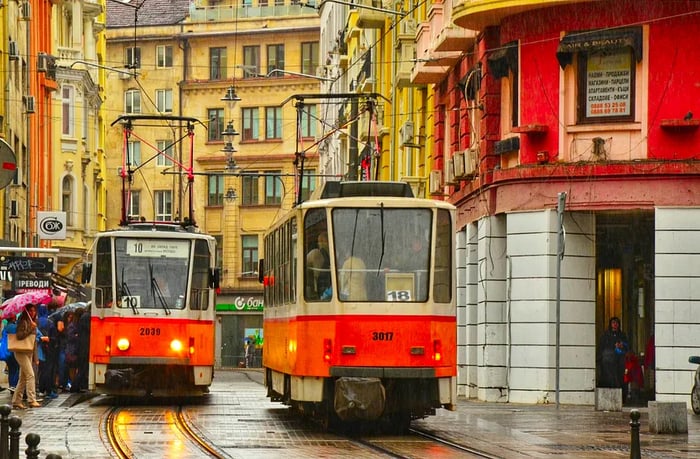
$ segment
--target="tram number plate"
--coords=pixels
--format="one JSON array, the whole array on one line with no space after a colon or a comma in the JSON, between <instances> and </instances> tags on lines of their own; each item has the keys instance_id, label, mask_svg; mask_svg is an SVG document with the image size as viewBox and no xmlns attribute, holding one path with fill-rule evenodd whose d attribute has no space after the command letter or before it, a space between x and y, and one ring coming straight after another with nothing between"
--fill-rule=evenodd
<instances>
[{"instance_id":1,"label":"tram number plate","mask_svg":"<svg viewBox=\"0 0 700 459\"><path fill-rule=\"evenodd\" d=\"M372 332L372 340L375 341L392 341L393 339L394 332L388 331L383 331L379 332L375 331L376 332Z\"/></svg>"},{"instance_id":2,"label":"tram number plate","mask_svg":"<svg viewBox=\"0 0 700 459\"><path fill-rule=\"evenodd\" d=\"M411 290L390 290L392 291L387 291L386 296L386 301L394 301L398 302L405 301L412 301L411 294Z\"/></svg>"},{"instance_id":3,"label":"tram number plate","mask_svg":"<svg viewBox=\"0 0 700 459\"><path fill-rule=\"evenodd\" d=\"M144 336L158 336L162 333L161 332L160 328L154 327L140 327L139 330L139 335Z\"/></svg>"},{"instance_id":4,"label":"tram number plate","mask_svg":"<svg viewBox=\"0 0 700 459\"><path fill-rule=\"evenodd\" d=\"M122 296L121 301L121 307L124 308L140 308L140 296Z\"/></svg>"}]
</instances>

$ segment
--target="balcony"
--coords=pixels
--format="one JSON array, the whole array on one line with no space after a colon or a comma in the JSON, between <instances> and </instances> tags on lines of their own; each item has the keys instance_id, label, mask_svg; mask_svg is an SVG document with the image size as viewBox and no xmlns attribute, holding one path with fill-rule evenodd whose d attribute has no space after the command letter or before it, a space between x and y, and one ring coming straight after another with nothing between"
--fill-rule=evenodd
<instances>
[{"instance_id":1,"label":"balcony","mask_svg":"<svg viewBox=\"0 0 700 459\"><path fill-rule=\"evenodd\" d=\"M230 4L220 4L209 5L205 4L201 1L190 2L190 22L202 22L233 21L248 18L278 17L295 16L306 16L316 14L312 9L304 7L300 4L271 5L259 6L246 5L234 6Z\"/></svg>"},{"instance_id":2,"label":"balcony","mask_svg":"<svg viewBox=\"0 0 700 459\"><path fill-rule=\"evenodd\" d=\"M430 26L436 31L433 42L434 50L438 52L462 52L472 47L475 43L477 34L476 31L455 26L452 21L452 1L434 4L431 8L437 8L439 4L442 10L441 19L441 23L438 28L436 23Z\"/></svg>"},{"instance_id":3,"label":"balcony","mask_svg":"<svg viewBox=\"0 0 700 459\"><path fill-rule=\"evenodd\" d=\"M382 8L382 2L378 0L360 0L356 2L358 5L357 9L358 13L357 24L356 22L357 27L364 29L376 29L383 28L387 20L388 13L383 12L366 8L366 7L373 8Z\"/></svg>"},{"instance_id":4,"label":"balcony","mask_svg":"<svg viewBox=\"0 0 700 459\"><path fill-rule=\"evenodd\" d=\"M500 24L503 18L528 11L538 9L577 3L582 0L520 0L516 2L505 2L502 0L455 0L452 17L454 24L465 29L470 29L476 31L484 30L488 26L495 26Z\"/></svg>"},{"instance_id":5,"label":"balcony","mask_svg":"<svg viewBox=\"0 0 700 459\"><path fill-rule=\"evenodd\" d=\"M459 59L459 53L440 53L432 51L432 37L431 32L432 28L430 22L423 22L418 27L416 38L416 61L412 71L411 78L412 84L432 84L440 82L445 76L450 66L454 65Z\"/></svg>"}]
</instances>

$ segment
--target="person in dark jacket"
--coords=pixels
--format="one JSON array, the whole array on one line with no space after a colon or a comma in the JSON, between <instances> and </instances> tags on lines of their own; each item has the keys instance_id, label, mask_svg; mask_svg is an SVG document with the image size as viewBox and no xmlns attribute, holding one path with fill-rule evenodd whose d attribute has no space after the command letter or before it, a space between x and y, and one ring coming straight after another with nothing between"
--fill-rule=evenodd
<instances>
[{"instance_id":1,"label":"person in dark jacket","mask_svg":"<svg viewBox=\"0 0 700 459\"><path fill-rule=\"evenodd\" d=\"M89 354L90 338L90 313L89 309L83 312L78 320L78 356L76 378L71 388L71 392L82 392L88 389Z\"/></svg>"},{"instance_id":2,"label":"person in dark jacket","mask_svg":"<svg viewBox=\"0 0 700 459\"><path fill-rule=\"evenodd\" d=\"M627 392L624 389L625 355L628 350L628 342L625 334L621 329L619 317L612 317L609 321L609 327L601 337L598 349L600 376L598 383L598 387L617 388L623 388L623 401Z\"/></svg>"}]
</instances>

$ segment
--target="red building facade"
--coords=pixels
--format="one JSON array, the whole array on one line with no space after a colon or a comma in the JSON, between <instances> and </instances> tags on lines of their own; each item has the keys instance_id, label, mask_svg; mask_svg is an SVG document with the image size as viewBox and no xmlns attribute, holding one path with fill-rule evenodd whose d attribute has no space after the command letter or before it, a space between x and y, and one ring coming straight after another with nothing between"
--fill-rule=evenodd
<instances>
[{"instance_id":1,"label":"red building facade","mask_svg":"<svg viewBox=\"0 0 700 459\"><path fill-rule=\"evenodd\" d=\"M480 32L474 48L436 90L437 111L445 114L445 127L451 134L441 137L439 128L436 168L445 170L451 203L457 204L463 260L458 299L464 311L460 385L467 395L487 400L545 402L556 397L571 403L593 403L596 386L601 387L599 339L612 317L620 317L628 340L628 351L644 357L649 343L656 341L656 362L647 357L644 385L632 388L628 398L687 401L693 375L686 356L700 351L700 314L695 306L700 296L695 280L700 276L700 137L700 1L523 1L517 6L501 7L502 1L464 1L453 8L454 24ZM559 221L563 221L564 247L558 245ZM559 198L565 203L563 215L556 213Z\"/></svg>"}]
</instances>

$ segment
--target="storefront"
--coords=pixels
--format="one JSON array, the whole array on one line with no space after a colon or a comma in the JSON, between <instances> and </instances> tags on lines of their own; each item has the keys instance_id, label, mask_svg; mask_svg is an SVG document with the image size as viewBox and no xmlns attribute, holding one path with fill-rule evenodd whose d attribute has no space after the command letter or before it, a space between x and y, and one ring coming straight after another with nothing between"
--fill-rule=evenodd
<instances>
[{"instance_id":1,"label":"storefront","mask_svg":"<svg viewBox=\"0 0 700 459\"><path fill-rule=\"evenodd\" d=\"M216 342L217 346L216 365L222 367L260 367L262 363L263 335L263 297L259 294L243 294L219 295L216 306L217 318Z\"/></svg>"}]
</instances>

